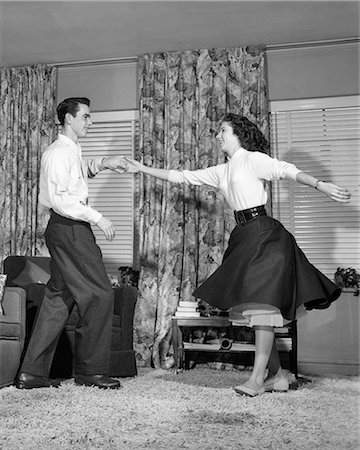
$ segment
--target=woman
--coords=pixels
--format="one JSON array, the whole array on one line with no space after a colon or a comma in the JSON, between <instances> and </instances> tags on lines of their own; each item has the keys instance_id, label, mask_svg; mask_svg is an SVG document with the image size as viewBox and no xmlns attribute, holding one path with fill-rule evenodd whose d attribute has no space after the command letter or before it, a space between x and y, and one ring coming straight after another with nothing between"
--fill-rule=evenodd
<instances>
[{"instance_id":1,"label":"woman","mask_svg":"<svg viewBox=\"0 0 360 450\"><path fill-rule=\"evenodd\" d=\"M219 188L234 212L237 224L232 232L221 266L194 292L194 296L222 309L231 308L231 314L241 313L255 329L255 356L254 365L250 378L244 385L235 387L235 391L241 394L253 396L269 391L287 391L289 387L287 379L282 371L274 337L274 326L281 326L295 319L297 309L327 308L340 294L340 289L315 268L310 263L297 245L293 236L276 220L266 215L265 206L267 199L266 182L286 178L314 188L336 201L346 203L351 199L348 190L331 183L321 181L299 170L292 164L272 158L266 154L268 143L255 125L243 116L229 114L223 119L217 138L221 148L227 158L226 163L200 170L190 171L178 171L146 167L135 160L128 160L127 172L134 173L140 172L171 182L198 185L204 184ZM269 375L264 381L267 366Z\"/></svg>"}]
</instances>

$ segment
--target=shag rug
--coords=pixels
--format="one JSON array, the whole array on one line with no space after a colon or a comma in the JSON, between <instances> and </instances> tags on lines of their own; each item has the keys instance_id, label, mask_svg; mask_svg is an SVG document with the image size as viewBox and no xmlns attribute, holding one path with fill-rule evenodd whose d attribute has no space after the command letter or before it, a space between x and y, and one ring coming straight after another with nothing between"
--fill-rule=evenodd
<instances>
[{"instance_id":1,"label":"shag rug","mask_svg":"<svg viewBox=\"0 0 360 450\"><path fill-rule=\"evenodd\" d=\"M288 373L292 389L287 393L268 393L252 398L239 395L234 392L233 387L245 381L249 375L247 371L229 370L215 370L203 365L180 373L151 369L139 369L138 377L121 379L122 389L115 391L76 386L72 380L65 380L59 389L51 388L28 390L18 390L12 386L0 390L0 450L65 450L120 449L129 450L154 449L195 449L206 450L227 449L301 449L306 450L323 449L360 449L359 428L359 377L309 377L308 382L298 382Z\"/></svg>"}]
</instances>

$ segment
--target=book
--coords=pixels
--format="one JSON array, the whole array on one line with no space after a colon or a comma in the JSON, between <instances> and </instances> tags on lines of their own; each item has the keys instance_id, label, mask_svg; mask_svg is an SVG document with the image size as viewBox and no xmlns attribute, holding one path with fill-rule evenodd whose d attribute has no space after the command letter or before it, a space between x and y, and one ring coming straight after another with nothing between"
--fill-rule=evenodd
<instances>
[{"instance_id":1,"label":"book","mask_svg":"<svg viewBox=\"0 0 360 450\"><path fill-rule=\"evenodd\" d=\"M180 301L179 304L179 306L184 307L196 308L195 309L198 307L198 303L195 301Z\"/></svg>"},{"instance_id":2,"label":"book","mask_svg":"<svg viewBox=\"0 0 360 450\"><path fill-rule=\"evenodd\" d=\"M249 324L249 320L245 318L242 320L243 319L239 320L231 320L232 326L248 326Z\"/></svg>"},{"instance_id":3,"label":"book","mask_svg":"<svg viewBox=\"0 0 360 450\"><path fill-rule=\"evenodd\" d=\"M292 340L289 336L288 338L280 337L281 338L276 337L276 346L279 352L280 351L288 351L292 350Z\"/></svg>"},{"instance_id":4,"label":"book","mask_svg":"<svg viewBox=\"0 0 360 450\"><path fill-rule=\"evenodd\" d=\"M200 317L200 313L196 311L176 311L175 313L175 317Z\"/></svg>"},{"instance_id":5,"label":"book","mask_svg":"<svg viewBox=\"0 0 360 450\"><path fill-rule=\"evenodd\" d=\"M280 328L275 328L275 334L289 334L290 331L288 327L284 327Z\"/></svg>"},{"instance_id":6,"label":"book","mask_svg":"<svg viewBox=\"0 0 360 450\"><path fill-rule=\"evenodd\" d=\"M197 308L193 308L184 306L178 306L177 309L177 311L197 311Z\"/></svg>"}]
</instances>

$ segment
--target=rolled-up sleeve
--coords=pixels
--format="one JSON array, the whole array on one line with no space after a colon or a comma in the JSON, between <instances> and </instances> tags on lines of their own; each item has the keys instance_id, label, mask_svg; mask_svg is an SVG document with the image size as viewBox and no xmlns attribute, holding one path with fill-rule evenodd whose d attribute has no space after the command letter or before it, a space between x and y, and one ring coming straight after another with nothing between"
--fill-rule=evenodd
<instances>
[{"instance_id":1,"label":"rolled-up sleeve","mask_svg":"<svg viewBox=\"0 0 360 450\"><path fill-rule=\"evenodd\" d=\"M89 160L85 160L84 162L87 169L87 174L88 178L92 178L101 171L104 170L103 163L102 165L103 159L106 157L102 157L100 158Z\"/></svg>"}]
</instances>

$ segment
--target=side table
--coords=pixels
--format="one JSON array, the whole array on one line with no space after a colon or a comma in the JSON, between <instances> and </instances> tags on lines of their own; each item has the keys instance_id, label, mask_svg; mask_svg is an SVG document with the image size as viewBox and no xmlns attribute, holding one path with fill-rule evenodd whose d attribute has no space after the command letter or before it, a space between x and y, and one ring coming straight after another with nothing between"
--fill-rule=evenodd
<instances>
[{"instance_id":1,"label":"side table","mask_svg":"<svg viewBox=\"0 0 360 450\"><path fill-rule=\"evenodd\" d=\"M242 344L241 349L233 350L224 350L220 349L220 343L218 347L206 344L191 344L183 341L182 327L190 327L199 328L203 327L226 328L231 327L232 324L227 317L218 316L202 317L178 317L172 316L172 334L174 351L175 367L178 368L188 368L186 363L185 352L188 351L221 352L228 352L251 351L255 351L255 346L251 344Z\"/></svg>"},{"instance_id":2,"label":"side table","mask_svg":"<svg viewBox=\"0 0 360 450\"><path fill-rule=\"evenodd\" d=\"M245 320L243 325L239 324L235 325L226 317L218 316L202 317L180 317L172 316L172 336L174 352L175 368L180 369L184 368L188 370L189 366L185 353L194 351L203 352L232 353L251 352L255 352L255 345L250 343L234 343L230 349L222 349L220 344L217 346L206 344L200 344L184 342L183 339L182 327L189 327L198 328L205 327L222 328L246 326L247 322ZM282 328L276 329L275 334L278 346L278 351L288 353L290 366L290 370L294 373L295 377L298 378L297 361L297 335L296 320ZM286 339L291 344L285 347L283 343Z\"/></svg>"}]
</instances>

